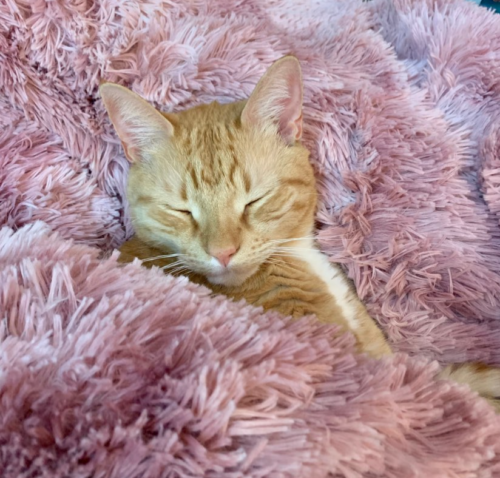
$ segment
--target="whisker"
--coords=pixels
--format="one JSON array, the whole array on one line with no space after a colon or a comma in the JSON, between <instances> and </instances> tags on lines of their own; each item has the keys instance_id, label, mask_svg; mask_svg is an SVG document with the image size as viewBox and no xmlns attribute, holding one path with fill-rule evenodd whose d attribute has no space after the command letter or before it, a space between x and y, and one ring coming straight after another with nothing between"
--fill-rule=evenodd
<instances>
[{"instance_id":1,"label":"whisker","mask_svg":"<svg viewBox=\"0 0 500 478\"><path fill-rule=\"evenodd\" d=\"M168 271L168 273L173 275L176 274L182 274L186 272L191 272L191 270L189 268L185 267L181 267L179 268L174 270Z\"/></svg>"},{"instance_id":2,"label":"whisker","mask_svg":"<svg viewBox=\"0 0 500 478\"><path fill-rule=\"evenodd\" d=\"M300 260L301 259L296 256L275 256L276 259L282 259L280 263L281 264L285 263L285 260L283 259L296 259Z\"/></svg>"},{"instance_id":3,"label":"whisker","mask_svg":"<svg viewBox=\"0 0 500 478\"><path fill-rule=\"evenodd\" d=\"M167 270L163 269L166 272L170 274L175 273L183 269L186 269L186 266L178 264L176 266L168 269Z\"/></svg>"},{"instance_id":4,"label":"whisker","mask_svg":"<svg viewBox=\"0 0 500 478\"><path fill-rule=\"evenodd\" d=\"M283 252L281 253L274 253L273 256L276 257L282 257L286 258L286 257L290 258L294 258L303 260L303 258L302 256L298 254L294 254L291 252Z\"/></svg>"},{"instance_id":5,"label":"whisker","mask_svg":"<svg viewBox=\"0 0 500 478\"><path fill-rule=\"evenodd\" d=\"M286 239L282 239L270 240L266 242L273 243L279 243L283 244L284 243L302 240L308 240L314 239L314 236L307 236L303 237L291 238Z\"/></svg>"},{"instance_id":6,"label":"whisker","mask_svg":"<svg viewBox=\"0 0 500 478\"><path fill-rule=\"evenodd\" d=\"M302 246L299 247L295 246L284 246L276 245L275 247L282 249L288 250L295 249L293 250L300 249L306 249L310 250L315 248L314 247Z\"/></svg>"},{"instance_id":7,"label":"whisker","mask_svg":"<svg viewBox=\"0 0 500 478\"><path fill-rule=\"evenodd\" d=\"M166 255L161 255L153 257L145 258L147 259L142 259L142 262L147 262L156 260L161 259L165 259L174 257L185 256L185 254L170 254Z\"/></svg>"},{"instance_id":8,"label":"whisker","mask_svg":"<svg viewBox=\"0 0 500 478\"><path fill-rule=\"evenodd\" d=\"M285 252L294 251L313 251L318 250L314 248L302 247L293 247L285 248L277 247L272 250L277 251L281 251Z\"/></svg>"},{"instance_id":9,"label":"whisker","mask_svg":"<svg viewBox=\"0 0 500 478\"><path fill-rule=\"evenodd\" d=\"M161 267L162 270L164 270L176 267L184 264L180 261L176 261L174 262Z\"/></svg>"}]
</instances>

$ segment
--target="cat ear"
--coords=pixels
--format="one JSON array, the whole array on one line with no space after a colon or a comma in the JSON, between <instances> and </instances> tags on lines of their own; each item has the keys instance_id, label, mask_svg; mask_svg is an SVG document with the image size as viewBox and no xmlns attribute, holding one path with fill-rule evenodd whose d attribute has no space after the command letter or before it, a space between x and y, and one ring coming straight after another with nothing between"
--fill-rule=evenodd
<instances>
[{"instance_id":1,"label":"cat ear","mask_svg":"<svg viewBox=\"0 0 500 478\"><path fill-rule=\"evenodd\" d=\"M118 136L122 143L127 158L132 162L142 161L148 153L153 151L173 135L174 129L171 123L156 109L141 97L125 87L111 83L103 83L99 89L101 97Z\"/></svg>"},{"instance_id":2,"label":"cat ear","mask_svg":"<svg viewBox=\"0 0 500 478\"><path fill-rule=\"evenodd\" d=\"M272 65L258 83L243 110L241 118L243 126L257 126L263 128L273 125L286 143L290 145L302 137L302 109L303 93L301 69L299 61L294 56L285 56Z\"/></svg>"}]
</instances>

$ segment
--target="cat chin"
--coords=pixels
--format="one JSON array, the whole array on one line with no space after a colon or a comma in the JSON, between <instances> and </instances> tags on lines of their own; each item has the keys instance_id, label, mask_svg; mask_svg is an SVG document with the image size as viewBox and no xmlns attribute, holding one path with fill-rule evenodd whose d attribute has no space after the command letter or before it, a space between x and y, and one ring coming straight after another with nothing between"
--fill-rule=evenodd
<instances>
[{"instance_id":1,"label":"cat chin","mask_svg":"<svg viewBox=\"0 0 500 478\"><path fill-rule=\"evenodd\" d=\"M211 274L206 274L206 278L211 284L224 286L228 287L232 287L239 286L254 274L258 271L258 267L252 268L242 271L227 270L221 273L222 272Z\"/></svg>"}]
</instances>

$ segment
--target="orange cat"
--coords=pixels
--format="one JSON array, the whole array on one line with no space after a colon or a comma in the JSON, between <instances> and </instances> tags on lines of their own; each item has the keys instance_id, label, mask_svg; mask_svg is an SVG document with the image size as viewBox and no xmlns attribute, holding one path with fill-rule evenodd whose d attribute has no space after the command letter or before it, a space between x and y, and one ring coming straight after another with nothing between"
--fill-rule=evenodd
<instances>
[{"instance_id":1,"label":"orange cat","mask_svg":"<svg viewBox=\"0 0 500 478\"><path fill-rule=\"evenodd\" d=\"M215 292L296 317L314 313L322 322L337 324L355 335L360 349L376 357L390 354L391 350L384 336L359 300L348 278L317 249L312 238L317 197L313 171L309 161L309 152L300 143L302 131L302 82L299 61L288 55L271 66L247 101L223 105L216 103L201 106L176 114L163 114L126 88L105 82L100 89L102 98L131 165L128 186L128 196L136 236L121 247L121 262L127 262L139 257L148 266L157 265L172 273L188 275L191 280L208 286ZM443 374L468 383L484 377L492 394L500 389L498 370L469 366L449 368Z\"/></svg>"}]
</instances>

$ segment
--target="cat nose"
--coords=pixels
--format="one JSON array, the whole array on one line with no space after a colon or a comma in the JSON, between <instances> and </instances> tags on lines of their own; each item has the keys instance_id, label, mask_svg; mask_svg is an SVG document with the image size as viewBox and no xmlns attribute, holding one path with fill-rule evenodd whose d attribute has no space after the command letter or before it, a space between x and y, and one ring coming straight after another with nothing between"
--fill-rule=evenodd
<instances>
[{"instance_id":1,"label":"cat nose","mask_svg":"<svg viewBox=\"0 0 500 478\"><path fill-rule=\"evenodd\" d=\"M235 246L232 246L221 250L219 249L209 250L209 254L217 260L223 267L227 267L231 259L238 250Z\"/></svg>"}]
</instances>

